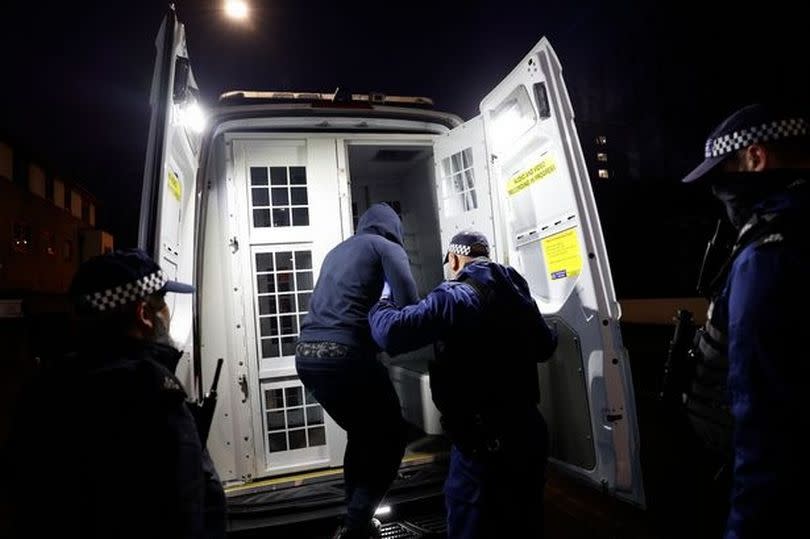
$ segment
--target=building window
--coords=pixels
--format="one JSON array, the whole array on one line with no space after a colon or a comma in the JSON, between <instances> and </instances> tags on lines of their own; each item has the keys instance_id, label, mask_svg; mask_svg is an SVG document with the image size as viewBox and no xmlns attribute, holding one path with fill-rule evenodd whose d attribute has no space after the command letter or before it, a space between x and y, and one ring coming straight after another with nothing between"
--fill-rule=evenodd
<instances>
[{"instance_id":1,"label":"building window","mask_svg":"<svg viewBox=\"0 0 810 539\"><path fill-rule=\"evenodd\" d=\"M301 226L309 226L309 218L306 166L273 166L271 167L250 167L251 203L253 218L253 224L255 228Z\"/></svg>"},{"instance_id":2,"label":"building window","mask_svg":"<svg viewBox=\"0 0 810 539\"><path fill-rule=\"evenodd\" d=\"M82 199L81 195L77 192L71 190L70 210L71 214L78 219L82 219Z\"/></svg>"},{"instance_id":3,"label":"building window","mask_svg":"<svg viewBox=\"0 0 810 539\"><path fill-rule=\"evenodd\" d=\"M42 198L46 198L46 185L45 174L42 168L35 164L30 164L28 171L28 184L30 192Z\"/></svg>"},{"instance_id":4,"label":"building window","mask_svg":"<svg viewBox=\"0 0 810 539\"><path fill-rule=\"evenodd\" d=\"M602 146L607 144L607 137L604 135L600 135L596 137L596 144Z\"/></svg>"},{"instance_id":5,"label":"building window","mask_svg":"<svg viewBox=\"0 0 810 539\"><path fill-rule=\"evenodd\" d=\"M597 161L602 162L607 162L608 160L608 158L607 153L602 152L598 152L600 153L597 153Z\"/></svg>"},{"instance_id":6,"label":"building window","mask_svg":"<svg viewBox=\"0 0 810 539\"><path fill-rule=\"evenodd\" d=\"M295 251L265 252L255 254L257 293L258 298L257 330L261 358L277 358L293 356L300 329L300 323L308 312L310 299L314 288L314 278L311 251Z\"/></svg>"},{"instance_id":7,"label":"building window","mask_svg":"<svg viewBox=\"0 0 810 539\"><path fill-rule=\"evenodd\" d=\"M271 387L264 390L264 412L266 425L268 453L273 453L326 445L326 434L323 408L315 400L300 384L291 386L287 383L285 387Z\"/></svg>"},{"instance_id":8,"label":"building window","mask_svg":"<svg viewBox=\"0 0 810 539\"><path fill-rule=\"evenodd\" d=\"M31 226L24 223L16 222L13 226L12 248L14 252L23 253L29 253L32 248L32 230Z\"/></svg>"},{"instance_id":9,"label":"building window","mask_svg":"<svg viewBox=\"0 0 810 539\"><path fill-rule=\"evenodd\" d=\"M602 179L608 179L609 177L609 171L606 169L598 169L598 177Z\"/></svg>"},{"instance_id":10,"label":"building window","mask_svg":"<svg viewBox=\"0 0 810 539\"><path fill-rule=\"evenodd\" d=\"M65 202L66 198L65 193L65 188L64 184L61 180L55 179L53 183L53 197L52 199L55 205L56 206L63 209L65 208Z\"/></svg>"},{"instance_id":11,"label":"building window","mask_svg":"<svg viewBox=\"0 0 810 539\"><path fill-rule=\"evenodd\" d=\"M452 217L478 208L474 177L472 149L468 148L442 160L442 204L446 217Z\"/></svg>"},{"instance_id":12,"label":"building window","mask_svg":"<svg viewBox=\"0 0 810 539\"><path fill-rule=\"evenodd\" d=\"M69 262L73 261L73 242L70 240L65 240L63 247L63 257L64 261Z\"/></svg>"}]
</instances>

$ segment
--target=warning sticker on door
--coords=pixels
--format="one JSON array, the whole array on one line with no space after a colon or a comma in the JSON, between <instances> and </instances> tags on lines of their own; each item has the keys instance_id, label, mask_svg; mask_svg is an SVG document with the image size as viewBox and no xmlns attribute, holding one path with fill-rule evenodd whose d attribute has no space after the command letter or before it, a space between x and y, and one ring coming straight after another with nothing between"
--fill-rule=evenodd
<instances>
[{"instance_id":1,"label":"warning sticker on door","mask_svg":"<svg viewBox=\"0 0 810 539\"><path fill-rule=\"evenodd\" d=\"M508 195L512 196L529 187L533 184L543 179L548 176L556 170L556 165L551 156L546 156L540 162L525 170L520 172L509 179L506 186Z\"/></svg>"},{"instance_id":2,"label":"warning sticker on door","mask_svg":"<svg viewBox=\"0 0 810 539\"><path fill-rule=\"evenodd\" d=\"M579 275L582 267L582 260L576 228L572 228L545 238L541 242L544 257L548 271L552 280L562 279Z\"/></svg>"},{"instance_id":3,"label":"warning sticker on door","mask_svg":"<svg viewBox=\"0 0 810 539\"><path fill-rule=\"evenodd\" d=\"M170 170L168 174L168 187L170 191L177 201L181 201L182 189L182 185L179 179L175 173Z\"/></svg>"}]
</instances>

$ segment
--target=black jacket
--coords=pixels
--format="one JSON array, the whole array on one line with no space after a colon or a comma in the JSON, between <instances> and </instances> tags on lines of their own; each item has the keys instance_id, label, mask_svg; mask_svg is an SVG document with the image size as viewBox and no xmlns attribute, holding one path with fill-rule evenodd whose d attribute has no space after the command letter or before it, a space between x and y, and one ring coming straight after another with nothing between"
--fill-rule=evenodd
<instances>
[{"instance_id":1,"label":"black jacket","mask_svg":"<svg viewBox=\"0 0 810 539\"><path fill-rule=\"evenodd\" d=\"M18 537L191 538L225 537L225 494L206 450L202 445L181 384L173 373L181 354L172 347L128 339L99 345L62 361L39 378L23 400L13 437L5 455L2 472L12 504L13 533Z\"/></svg>"}]
</instances>

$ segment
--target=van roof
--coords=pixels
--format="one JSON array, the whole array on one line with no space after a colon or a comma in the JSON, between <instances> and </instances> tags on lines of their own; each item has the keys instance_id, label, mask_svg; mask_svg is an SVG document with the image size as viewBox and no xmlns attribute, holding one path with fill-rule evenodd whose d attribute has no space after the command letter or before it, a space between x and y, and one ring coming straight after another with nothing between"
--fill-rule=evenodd
<instances>
[{"instance_id":1,"label":"van roof","mask_svg":"<svg viewBox=\"0 0 810 539\"><path fill-rule=\"evenodd\" d=\"M270 103L279 104L288 103L339 106L350 108L369 108L373 105L385 105L410 108L433 109L434 104L433 100L427 97L415 96L391 96L376 92L372 92L365 94L355 94L339 89L332 93L280 91L252 91L240 90L224 92L219 98L219 105L236 105Z\"/></svg>"}]
</instances>

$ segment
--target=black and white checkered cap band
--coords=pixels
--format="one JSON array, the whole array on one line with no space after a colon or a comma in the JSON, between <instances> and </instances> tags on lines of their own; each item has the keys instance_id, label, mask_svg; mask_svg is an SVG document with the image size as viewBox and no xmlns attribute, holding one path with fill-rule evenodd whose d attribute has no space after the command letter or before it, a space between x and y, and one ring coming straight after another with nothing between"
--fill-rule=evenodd
<instances>
[{"instance_id":1,"label":"black and white checkered cap band","mask_svg":"<svg viewBox=\"0 0 810 539\"><path fill-rule=\"evenodd\" d=\"M84 300L88 302L94 310L103 311L115 308L148 296L162 289L168 281L168 278L163 271L158 270L135 281L118 286L114 288L90 294L84 296Z\"/></svg>"},{"instance_id":2,"label":"black and white checkered cap band","mask_svg":"<svg viewBox=\"0 0 810 539\"><path fill-rule=\"evenodd\" d=\"M808 131L807 120L800 118L793 118L767 123L746 129L741 129L730 134L707 140L705 148L705 158L722 156L753 144L775 140L788 137L806 135Z\"/></svg>"},{"instance_id":3,"label":"black and white checkered cap band","mask_svg":"<svg viewBox=\"0 0 810 539\"><path fill-rule=\"evenodd\" d=\"M453 253L459 255L468 256L471 251L471 247L466 245L457 244L451 243L448 248L448 252Z\"/></svg>"}]
</instances>

